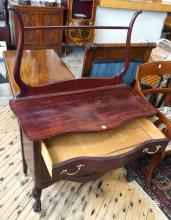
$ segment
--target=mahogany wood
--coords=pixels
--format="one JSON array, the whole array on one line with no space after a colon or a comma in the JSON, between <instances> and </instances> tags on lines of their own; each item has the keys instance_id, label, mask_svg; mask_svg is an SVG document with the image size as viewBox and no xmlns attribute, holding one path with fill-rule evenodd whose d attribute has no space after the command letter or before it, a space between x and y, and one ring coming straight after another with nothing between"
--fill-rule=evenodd
<instances>
[{"instance_id":1,"label":"mahogany wood","mask_svg":"<svg viewBox=\"0 0 171 220\"><path fill-rule=\"evenodd\" d=\"M56 180L66 179L70 180L75 181L75 179L80 178L85 175L94 176L93 172L98 173L103 173L113 169L119 168L125 165L134 161L138 158L141 157L147 153L143 150L146 149L150 152L160 152L160 153L164 151L168 142L169 141L165 138L161 138L163 139L156 139L145 141L135 147L128 147L127 150L123 151L117 151L113 154L97 156L86 156L86 155L78 157L74 157L59 163L54 164L53 167L52 171L52 175L49 174L51 181ZM156 146L157 143L161 148L157 151ZM78 165L81 164L85 166L79 166L82 168L78 169ZM75 174L71 175L69 175L73 173Z\"/></svg>"},{"instance_id":2,"label":"mahogany wood","mask_svg":"<svg viewBox=\"0 0 171 220\"><path fill-rule=\"evenodd\" d=\"M50 174L52 176L53 167L64 161L68 160L72 158L83 157L107 157L116 156L129 151L135 148L140 144L148 141L154 139L160 139L165 138L165 135L155 127L155 125L147 119L143 118L139 118L130 121L116 128L101 132L81 132L69 133L57 136L53 138L48 139L44 142L42 142L41 150L43 158Z\"/></svg>"},{"instance_id":3,"label":"mahogany wood","mask_svg":"<svg viewBox=\"0 0 171 220\"><path fill-rule=\"evenodd\" d=\"M14 7L14 12L18 18L19 26L19 40L15 66L14 67L14 79L20 90L19 95L10 101L10 106L18 118L21 126L21 133L23 153L23 159L27 164L30 170L34 180L34 185L33 194L35 201L33 208L36 212L41 211L41 196L42 190L55 182L61 180L67 180L84 182L96 178L109 170L120 167L131 162L147 153L153 154L164 151L169 139L163 137L149 140L132 147L128 151L120 152L122 154L118 154L102 157L81 157L71 158L54 165L52 172L52 179L49 173L41 153L42 141L48 141L47 139L63 133L81 131L100 131L110 129L120 125L135 118L152 115L156 113L154 108L144 100L133 92L132 88L125 85L121 84L121 79L125 71L128 67L130 54L129 53L132 28L135 20L140 12L137 12L132 19L128 27L97 27L89 26L90 29L99 28L124 29L128 30L125 51L125 65L119 76L107 79L93 79L87 78L67 80L46 85L29 85L28 77L24 83L20 70L23 51L24 39L24 30L39 30L72 29L88 28L86 27L57 26L49 27L24 27L21 17L18 11Z\"/></svg>"},{"instance_id":4,"label":"mahogany wood","mask_svg":"<svg viewBox=\"0 0 171 220\"><path fill-rule=\"evenodd\" d=\"M152 107L136 95L135 95L130 87L121 84L121 85L112 86L107 89L103 89L96 91L84 92L77 94L71 94L60 96L36 98L31 100L15 101L10 100L10 106L11 108L17 116L24 132L28 138L35 141L40 140L64 133L68 132L89 131L99 131L116 127L127 121L138 117L154 115L155 111ZM41 130L39 129L41 124Z\"/></svg>"},{"instance_id":5,"label":"mahogany wood","mask_svg":"<svg viewBox=\"0 0 171 220\"><path fill-rule=\"evenodd\" d=\"M137 11L133 16L129 24L129 26L98 26L51 26L29 27L24 27L24 26L20 12L14 7L12 9L15 14L18 21L19 29L19 40L17 52L15 65L14 68L14 78L20 89L20 93L19 96L26 96L31 95L35 93L38 94L51 92L49 93L54 93L59 87L60 84L57 85L54 83L51 85L36 87L30 86L22 81L20 73L22 54L24 43L24 31L29 30L51 30L60 29L58 30L65 29L65 30L72 29L86 29L87 27L90 29L123 29L127 30L126 44L125 51L125 64L123 69L118 77L113 77L111 81L102 79L95 80L97 81L96 86L94 86L94 80L90 79L88 79L89 85L90 83L90 88L100 86L104 85L104 82L106 85L113 82L115 83L121 81L121 77L125 72L129 65L129 53L131 38L132 29L136 18L141 12L142 11ZM77 80L74 87L71 82L72 88L76 87L77 91L78 89ZM80 84L82 87L84 81L80 80ZM85 89L87 88L86 86Z\"/></svg>"},{"instance_id":6,"label":"mahogany wood","mask_svg":"<svg viewBox=\"0 0 171 220\"><path fill-rule=\"evenodd\" d=\"M41 142L36 142L35 146L31 145L27 145L26 149L30 149L34 150L34 155L37 157L32 159L33 165L38 167L34 170L35 172L34 176L35 186L36 189L41 190L52 184L57 181L62 180L68 180L75 181L84 182L92 180L98 176L109 170L115 169L121 167L126 164L130 163L134 161L140 157L145 154L144 149L148 149L149 152L162 152L165 148L168 142L168 138L164 138L160 139L156 139L142 143L135 148L131 148L128 150L119 154L107 157L84 157L72 158L56 165L53 170L53 175L52 173L53 178L50 176L46 166L44 160L41 155ZM75 175L60 174L63 170L67 169L69 172L73 172L77 171L77 165L82 164L85 166ZM160 145L161 147L159 151L156 151L156 146ZM35 180L35 175L37 177ZM41 175L41 177L37 176ZM38 166L39 164L39 169Z\"/></svg>"},{"instance_id":7,"label":"mahogany wood","mask_svg":"<svg viewBox=\"0 0 171 220\"><path fill-rule=\"evenodd\" d=\"M161 151L163 152L159 152L154 156L150 162L150 163L147 168L147 181L146 179L147 183L147 186L150 190L151 185L151 181L153 172L155 168L160 161L161 160L164 158L165 152L166 151Z\"/></svg>"},{"instance_id":8,"label":"mahogany wood","mask_svg":"<svg viewBox=\"0 0 171 220\"><path fill-rule=\"evenodd\" d=\"M28 170L28 166L26 161L24 149L24 141L23 143L24 136L22 132L22 129L20 125L20 136L21 144L22 156L23 170L24 174L27 175Z\"/></svg>"},{"instance_id":9,"label":"mahogany wood","mask_svg":"<svg viewBox=\"0 0 171 220\"><path fill-rule=\"evenodd\" d=\"M151 105L152 103L155 107L159 107L163 104L165 104L163 102L167 95L170 96L171 91L170 87L168 88L167 88L170 84L170 79L171 77L169 76L171 69L171 62L169 61L159 61L155 62L152 62L145 64L139 66L137 70L136 82L135 87L135 91L145 98L145 96L151 94L152 96ZM159 80L158 85L150 85L151 87L146 88L146 90L143 86L142 88L143 80L148 77L149 76L154 76L152 77L159 76ZM157 103L157 97L159 93L163 93L163 96L159 103L158 101ZM162 86L162 79L163 81L165 77L166 78L165 81L166 81L165 85ZM166 77L164 76L165 74L166 76ZM170 105L170 103L167 104Z\"/></svg>"},{"instance_id":10,"label":"mahogany wood","mask_svg":"<svg viewBox=\"0 0 171 220\"><path fill-rule=\"evenodd\" d=\"M158 107L165 106L165 102L169 107L171 103L171 99L169 98L171 95L170 80L169 76L167 81L170 83L165 82L167 83L166 84L164 88L161 87L161 83L160 81L158 87L153 88L151 85L151 88L145 89L142 86L142 81L144 77L159 75L161 78L161 82L163 79L164 75L167 75L171 73L171 61L155 61L157 62L153 62L140 65L139 66L137 70L135 89L135 90L139 95L145 99L147 95L152 95L152 99L150 99L151 103L156 107ZM166 128L163 128L162 132L163 132L165 136L171 139L171 122L158 108L157 110L157 115L158 119L155 121L155 125L159 127L161 124L165 124ZM152 160L150 165L148 166L147 173L148 178L147 179L147 184L149 188L150 186L152 173L159 161L165 157L165 155L169 156L171 155L171 151L167 151L169 152L164 152L156 155L154 159ZM163 95L158 103L158 95L164 94ZM165 88L168 84L169 88ZM167 99L167 102L164 100Z\"/></svg>"},{"instance_id":11,"label":"mahogany wood","mask_svg":"<svg viewBox=\"0 0 171 220\"><path fill-rule=\"evenodd\" d=\"M66 80L72 79L75 77L72 73L68 68L65 63L61 60L53 49L48 49L46 50L24 50L23 53L21 67L21 76L23 81L28 84L32 86L38 86ZM3 53L4 59L4 61L6 65L8 76L11 85L12 91L14 96L16 96L19 92L20 91L18 86L14 79L14 71L13 73L16 56L16 51L7 51Z\"/></svg>"}]
</instances>

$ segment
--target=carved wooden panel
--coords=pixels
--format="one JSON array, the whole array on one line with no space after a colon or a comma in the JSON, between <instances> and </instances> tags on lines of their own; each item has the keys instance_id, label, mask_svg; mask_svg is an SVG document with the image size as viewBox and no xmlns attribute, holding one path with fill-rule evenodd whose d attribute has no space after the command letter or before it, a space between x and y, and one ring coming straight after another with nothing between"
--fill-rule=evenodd
<instances>
[{"instance_id":1,"label":"carved wooden panel","mask_svg":"<svg viewBox=\"0 0 171 220\"><path fill-rule=\"evenodd\" d=\"M38 24L38 20L39 18L37 13L32 11L24 11L26 12L22 12L22 16L23 22L25 26L36 26ZM26 31L24 34L24 44L27 45L32 44L30 45L35 45L39 44L40 38L39 32L37 31Z\"/></svg>"},{"instance_id":2,"label":"carved wooden panel","mask_svg":"<svg viewBox=\"0 0 171 220\"><path fill-rule=\"evenodd\" d=\"M48 25L46 26L59 25L63 25L63 7L47 7L42 5L38 3L37 2L37 6L35 2L34 6L30 5L29 6L19 5L15 5L16 9L21 12L23 20L25 26L41 26ZM59 55L61 54L62 42L62 31L53 30L49 31L44 30L42 31L26 31L24 35L24 48L27 49L42 49L51 48L56 50L56 51ZM14 16L15 38L15 43L17 46L18 38L18 27L17 22L15 16Z\"/></svg>"},{"instance_id":3,"label":"carved wooden panel","mask_svg":"<svg viewBox=\"0 0 171 220\"><path fill-rule=\"evenodd\" d=\"M44 31L43 31L42 35L42 39L44 43L48 45L51 44L59 44L60 41L61 43L62 37L62 31L56 30L46 30ZM63 17L58 13L59 14L55 13L45 12L42 15L42 24L46 26L61 25L63 22Z\"/></svg>"}]
</instances>

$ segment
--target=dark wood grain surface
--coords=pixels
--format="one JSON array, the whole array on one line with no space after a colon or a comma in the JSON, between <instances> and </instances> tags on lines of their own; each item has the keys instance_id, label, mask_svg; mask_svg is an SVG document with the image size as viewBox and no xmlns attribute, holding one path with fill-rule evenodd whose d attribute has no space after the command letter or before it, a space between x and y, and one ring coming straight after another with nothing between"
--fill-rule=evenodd
<instances>
[{"instance_id":1,"label":"dark wood grain surface","mask_svg":"<svg viewBox=\"0 0 171 220\"><path fill-rule=\"evenodd\" d=\"M47 138L67 132L86 131L99 131L119 126L124 122L137 117L154 115L156 111L154 108L139 96L135 94L131 88L123 84L119 85L111 86L107 88L99 90L72 94L66 95L58 95L50 97L41 97L28 100L27 99L19 101L11 100L10 103L11 108L14 112L19 120L25 135L32 140L39 140Z\"/></svg>"}]
</instances>

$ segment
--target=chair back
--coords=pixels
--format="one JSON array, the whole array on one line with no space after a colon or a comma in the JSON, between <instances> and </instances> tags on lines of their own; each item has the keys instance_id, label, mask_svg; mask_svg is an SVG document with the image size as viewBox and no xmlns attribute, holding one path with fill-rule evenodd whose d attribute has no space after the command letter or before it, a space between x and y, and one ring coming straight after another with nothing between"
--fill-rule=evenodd
<instances>
[{"instance_id":1,"label":"chair back","mask_svg":"<svg viewBox=\"0 0 171 220\"><path fill-rule=\"evenodd\" d=\"M155 61L157 62L152 62L144 64L139 65L137 70L135 88L136 92L143 96L147 98L149 102L155 106L157 108L162 106L165 99L169 97L171 93L171 87L170 89L171 83L171 61Z\"/></svg>"},{"instance_id":2,"label":"chair back","mask_svg":"<svg viewBox=\"0 0 171 220\"><path fill-rule=\"evenodd\" d=\"M83 67L82 74L83 77L110 77L118 75L124 65L125 49L125 44L96 44L87 48L86 50ZM150 56L151 52L151 50L157 45L154 43L143 43L139 44L131 44L130 51L129 67L128 68L125 72L122 78L123 82L124 82L129 85L130 85L134 82L136 70L139 64L147 62Z\"/></svg>"}]
</instances>

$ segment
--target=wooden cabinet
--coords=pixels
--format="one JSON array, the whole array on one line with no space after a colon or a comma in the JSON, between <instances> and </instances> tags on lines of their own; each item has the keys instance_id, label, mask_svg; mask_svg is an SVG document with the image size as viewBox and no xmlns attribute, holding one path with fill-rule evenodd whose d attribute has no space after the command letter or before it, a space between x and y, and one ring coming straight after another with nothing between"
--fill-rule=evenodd
<instances>
[{"instance_id":1,"label":"wooden cabinet","mask_svg":"<svg viewBox=\"0 0 171 220\"><path fill-rule=\"evenodd\" d=\"M14 5L17 9L22 15L23 21L25 26L48 26L59 25L63 25L63 12L64 8L62 7L47 7L44 5L37 3L36 5L36 3L29 5L20 5L16 3ZM42 49L51 48L55 49L58 54L61 55L62 43L62 30L45 30L41 31L40 30L36 31L25 31L24 38L24 48L27 49ZM13 16L14 24L14 29L15 45L17 45L18 39L18 26L17 21L15 15Z\"/></svg>"},{"instance_id":2,"label":"wooden cabinet","mask_svg":"<svg viewBox=\"0 0 171 220\"><path fill-rule=\"evenodd\" d=\"M70 25L76 26L83 25L90 26L94 25L96 13L97 0L62 0L61 2L67 9L67 24ZM95 32L95 30L89 29L83 29L85 30L80 29L78 30L67 30L66 33L66 45L68 44L72 44L80 46L84 45L88 43L92 43L94 38Z\"/></svg>"}]
</instances>

